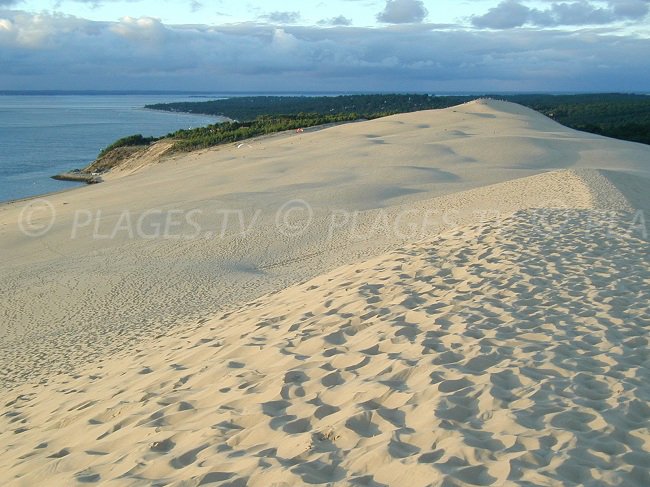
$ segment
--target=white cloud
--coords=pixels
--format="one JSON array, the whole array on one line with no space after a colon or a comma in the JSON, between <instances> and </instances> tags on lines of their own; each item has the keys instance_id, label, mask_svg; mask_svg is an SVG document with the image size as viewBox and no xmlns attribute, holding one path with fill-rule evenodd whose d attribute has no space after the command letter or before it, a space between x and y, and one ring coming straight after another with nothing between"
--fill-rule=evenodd
<instances>
[{"instance_id":1,"label":"white cloud","mask_svg":"<svg viewBox=\"0 0 650 487\"><path fill-rule=\"evenodd\" d=\"M384 10L377 15L377 20L383 23L399 24L402 23L413 23L422 22L428 13L422 1L418 0L387 0Z\"/></svg>"},{"instance_id":2,"label":"white cloud","mask_svg":"<svg viewBox=\"0 0 650 487\"><path fill-rule=\"evenodd\" d=\"M109 24L109 30L116 34L129 40L144 43L159 43L163 41L167 32L166 28L159 19L148 17L133 18L128 16L122 18L119 22Z\"/></svg>"},{"instance_id":3,"label":"white cloud","mask_svg":"<svg viewBox=\"0 0 650 487\"><path fill-rule=\"evenodd\" d=\"M342 15L341 15L327 19L323 19L318 22L318 25L341 26L348 26L352 24L352 20Z\"/></svg>"},{"instance_id":4,"label":"white cloud","mask_svg":"<svg viewBox=\"0 0 650 487\"><path fill-rule=\"evenodd\" d=\"M4 42L24 47L36 49L42 48L53 49L57 47L58 39L71 33L87 28L91 28L93 24L81 19L60 14L30 14L18 11L0 12L0 19L5 27L4 32L12 35L4 38Z\"/></svg>"},{"instance_id":5,"label":"white cloud","mask_svg":"<svg viewBox=\"0 0 650 487\"><path fill-rule=\"evenodd\" d=\"M297 85L302 90L419 90L423 91L450 90L635 90L646 89L650 80L649 39L616 36L593 30L569 32L522 29L495 31L437 30L424 24L410 24L385 28L277 26L257 23L232 24L217 27L201 26L171 26L151 18L125 18L117 22L94 22L73 17L0 11L0 86L6 89L63 89L71 87L93 89L130 88L135 89L241 90L290 90Z\"/></svg>"},{"instance_id":6,"label":"white cloud","mask_svg":"<svg viewBox=\"0 0 650 487\"><path fill-rule=\"evenodd\" d=\"M522 26L528 21L531 13L530 9L522 4L517 0L506 0L501 2L498 6L492 8L485 14L481 16L473 16L472 21L473 25L477 27L484 28L504 29Z\"/></svg>"},{"instance_id":7,"label":"white cloud","mask_svg":"<svg viewBox=\"0 0 650 487\"><path fill-rule=\"evenodd\" d=\"M294 24L298 22L301 17L299 12L295 11L276 11L268 14L262 17L272 23L277 24Z\"/></svg>"},{"instance_id":8,"label":"white cloud","mask_svg":"<svg viewBox=\"0 0 650 487\"><path fill-rule=\"evenodd\" d=\"M284 51L288 51L295 50L300 48L300 41L293 35L288 33L283 29L279 28L274 30L273 35L272 46L277 49Z\"/></svg>"},{"instance_id":9,"label":"white cloud","mask_svg":"<svg viewBox=\"0 0 650 487\"><path fill-rule=\"evenodd\" d=\"M650 2L646 0L611 0L605 4L584 0L578 0L567 2L559 2L553 1L549 7L542 9L528 7L522 0L504 0L484 14L472 17L472 24L479 28L504 29L519 27L526 25L544 27L595 25L605 25L623 21L640 20L647 16L650 9Z\"/></svg>"},{"instance_id":10,"label":"white cloud","mask_svg":"<svg viewBox=\"0 0 650 487\"><path fill-rule=\"evenodd\" d=\"M10 20L6 19L0 19L0 30L3 30L8 32L13 31L14 27L12 22Z\"/></svg>"}]
</instances>

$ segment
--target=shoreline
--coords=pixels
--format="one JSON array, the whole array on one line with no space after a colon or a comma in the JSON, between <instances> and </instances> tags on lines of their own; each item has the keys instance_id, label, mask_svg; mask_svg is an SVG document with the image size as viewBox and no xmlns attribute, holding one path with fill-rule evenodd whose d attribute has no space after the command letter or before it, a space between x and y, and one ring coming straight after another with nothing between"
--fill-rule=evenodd
<instances>
[{"instance_id":1,"label":"shoreline","mask_svg":"<svg viewBox=\"0 0 650 487\"><path fill-rule=\"evenodd\" d=\"M3 156L0 205L30 198L36 198L70 189L87 181L64 177L62 183L57 183L53 176L83 168L95 160L102 148L122 136L139 132L154 136L162 136L182 128L203 126L221 120L217 117L185 113L179 114L156 112L144 109L144 104L193 100L184 93L128 93L120 94L91 91L70 93L73 97L57 96L64 93L48 92L28 93L39 96L31 97L12 92L2 92L2 106L7 110L7 116L19 120L25 112L24 107L29 107L41 116L44 112L43 104L51 104L51 116L56 118L52 127L45 127L41 137L32 143L28 152L16 144L8 132L0 137L8 150ZM71 106L78 110L85 123L74 127L74 133L67 129L62 132L59 128L75 121L67 119L65 109ZM117 122L104 129L92 121L101 121L114 116ZM24 126L15 128L23 134Z\"/></svg>"},{"instance_id":2,"label":"shoreline","mask_svg":"<svg viewBox=\"0 0 650 487\"><path fill-rule=\"evenodd\" d=\"M84 184L78 181L79 185L60 189L60 190L51 191L34 195L10 199L5 201L0 201L0 210L7 206L18 203L30 201L40 199L51 196L57 195L68 192L80 189L88 185L81 185ZM49 179L54 179L51 175ZM69 182L75 182L73 181L66 181Z\"/></svg>"},{"instance_id":3,"label":"shoreline","mask_svg":"<svg viewBox=\"0 0 650 487\"><path fill-rule=\"evenodd\" d=\"M79 174L77 171L81 172L96 161L91 161L86 167L60 173L53 176L48 176L52 179L77 183L94 184L104 181L99 177ZM170 110L155 108L151 108L146 104L139 110L161 113L193 116L198 117L208 117L212 119L211 123L220 123L237 120L224 115L216 115L209 113L201 113L188 111ZM55 193L73 188L66 188L64 189L51 191L47 193L38 193L14 199L10 199L5 201L0 200L0 205L17 201L28 199L38 198L47 194ZM346 123L352 123L352 121L347 121L343 122L331 123L320 126L312 127L305 127L305 131L313 131ZM619 140L626 140L609 135L590 132L574 128L571 130L576 130L582 133ZM248 142L255 139L256 137L248 139L243 139L239 142ZM645 145L643 142L627 140L627 142L637 143ZM453 96L473 96L473 94L465 94ZM177 102L164 102L163 105ZM200 102L190 101L189 103L202 103ZM450 96L447 94L439 96ZM218 97L217 101L223 98ZM551 119L557 122L553 117ZM570 127L570 125L564 125Z\"/></svg>"},{"instance_id":4,"label":"shoreline","mask_svg":"<svg viewBox=\"0 0 650 487\"><path fill-rule=\"evenodd\" d=\"M92 184L82 179L69 179L64 176L70 174L70 172L66 172L50 176L49 178L57 181L77 183L79 184L76 186L68 187L57 190L21 197L4 200L0 200L0 209L7 206L18 203L31 201L76 190ZM97 183L105 181L97 181Z\"/></svg>"},{"instance_id":5,"label":"shoreline","mask_svg":"<svg viewBox=\"0 0 650 487\"><path fill-rule=\"evenodd\" d=\"M212 117L216 119L221 119L223 120L218 120L214 123L233 122L237 122L237 120L231 118L224 115L217 115L184 111L168 110L152 108L145 106L141 107L142 110L156 112L158 113L175 114L191 115L199 117Z\"/></svg>"}]
</instances>

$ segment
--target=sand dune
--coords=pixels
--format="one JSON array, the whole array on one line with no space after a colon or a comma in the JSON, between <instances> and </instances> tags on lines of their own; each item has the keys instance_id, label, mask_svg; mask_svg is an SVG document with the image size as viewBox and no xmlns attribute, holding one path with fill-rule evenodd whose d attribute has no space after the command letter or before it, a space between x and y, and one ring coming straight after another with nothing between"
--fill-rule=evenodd
<instances>
[{"instance_id":1,"label":"sand dune","mask_svg":"<svg viewBox=\"0 0 650 487\"><path fill-rule=\"evenodd\" d=\"M231 146L184 156L107 183L49 196L42 223L36 211L34 224L45 224L51 208L56 217L46 236L26 238L17 224L28 205L22 202L0 206L0 242L4 258L0 265L0 382L9 385L27 380L47 380L53 373L68 372L80 365L166 332L184 322L190 322L316 276L334 268L380 254L411 241L432 236L447 228L530 207L558 206L581 207L592 204L582 181L590 170L624 171L624 177L648 176L649 147L607 139L570 130L530 110L508 103L484 100L449 109L406 114L300 134L288 134L256 140L246 147ZM290 213L302 234L277 230L284 205L293 200L307 202L314 213L310 222L306 211ZM567 168L572 172L538 181L524 178ZM170 229L171 239L155 229L165 227L165 219L181 221ZM201 232L184 222L190 216ZM139 234L138 221L143 221L144 236ZM506 182L508 189L490 186Z\"/></svg>"},{"instance_id":2,"label":"sand dune","mask_svg":"<svg viewBox=\"0 0 650 487\"><path fill-rule=\"evenodd\" d=\"M224 313L176 336L142 344L127 356L79 371L74 378L60 378L45 386L23 386L3 396L1 471L6 482L14 478L17 485L91 483L182 485L541 485L648 485L649 372L647 358L647 331L650 326L648 244L629 225L633 214L581 209L522 210L503 220L468 226L355 265L346 266L302 284L256 300L233 313ZM601 228L584 226L591 219L602 223L606 214L609 234L603 238Z\"/></svg>"},{"instance_id":3,"label":"sand dune","mask_svg":"<svg viewBox=\"0 0 650 487\"><path fill-rule=\"evenodd\" d=\"M446 110L416 113L296 135L283 135L172 160L96 186L47 197L57 216L48 234L29 239L16 228L26 202L0 206L0 242L8 257L0 266L2 391L0 395L0 482L4 485L277 485L453 486L458 485L650 485L648 330L650 323L650 259L644 209L650 209L650 148L571 131L521 106L483 100ZM152 209L205 211L195 220L203 233L187 239L130 237L127 225L111 236L126 209L134 218ZM214 208L241 209L247 224L258 208L263 210L243 235L232 227L215 239ZM278 221L277 210L289 200L308 201L311 212L288 212ZM88 209L91 222L76 229L73 222ZM43 212L30 223L48 223ZM176 231L195 229L187 220Z\"/></svg>"}]
</instances>

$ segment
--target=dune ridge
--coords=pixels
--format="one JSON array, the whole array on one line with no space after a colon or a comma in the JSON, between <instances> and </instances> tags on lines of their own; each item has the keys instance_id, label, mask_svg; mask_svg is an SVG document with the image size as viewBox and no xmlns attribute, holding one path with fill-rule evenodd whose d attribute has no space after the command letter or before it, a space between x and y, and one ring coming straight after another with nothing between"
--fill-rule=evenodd
<instances>
[{"instance_id":1,"label":"dune ridge","mask_svg":"<svg viewBox=\"0 0 650 487\"><path fill-rule=\"evenodd\" d=\"M258 139L241 148L227 146L141 167L133 174L97 186L45 197L57 217L47 235L31 239L20 232L18 223L29 201L0 205L0 242L4 258L0 263L0 384L7 388L26 381L39 381L128 348L139 341L161 335L181 326L347 264L375 256L415 240L429 238L446 229L532 207L584 207L602 205L618 208L644 207L650 156L649 147L576 132L519 105L491 100L480 100L453 108L404 114L301 134L284 134ZM151 212L189 214L199 210L201 234L191 240L133 235L136 221ZM302 234L287 236L277 230L279 210L290 200L305 201L313 211L313 219ZM239 211L223 234L218 211ZM114 232L125 212L130 219L126 231ZM342 210L350 222L340 226L335 217ZM632 196L627 205L616 186ZM251 227L242 234L237 220ZM180 235L194 230L179 226ZM75 221L88 222L76 231Z\"/></svg>"},{"instance_id":2,"label":"dune ridge","mask_svg":"<svg viewBox=\"0 0 650 487\"><path fill-rule=\"evenodd\" d=\"M210 316L219 310L313 277L339 266L381 254L411 241L424 239L453 227L506 216L518 210L529 208L591 208L630 211L631 206L620 191L598 170L583 169L558 171L518 179L408 204L359 212L354 217L354 225L332 228L332 214L327 210L317 212L307 231L296 239L282 239L281 247L271 250L261 243L278 240L275 222L263 222L244 236L234 235L216 246L210 241L189 242L174 240L128 242L127 248L119 247L119 255L113 252L84 255L72 254L72 258L58 259L61 266L30 266L29 271L39 284L25 285L26 272L19 267L13 276L8 272L4 278L6 295L13 307L4 309L5 323L27 322L23 327L1 329L0 360L4 388L23 382L45 380L58 373L69 373L79 366L128 349L140 340L164 334L180 324ZM78 290L80 275L88 291L80 295L66 295ZM54 294L65 306L53 307L50 303ZM172 286L161 288L160 281L173 282ZM143 263L142 254L156 257ZM101 295L103 289L111 295L110 300ZM137 287L148 289L148 293L137 292ZM35 288L42 291L35 296Z\"/></svg>"},{"instance_id":3,"label":"dune ridge","mask_svg":"<svg viewBox=\"0 0 650 487\"><path fill-rule=\"evenodd\" d=\"M647 340L650 312L648 243L631 224L633 211L586 208L528 208L504 217L449 230L436 237L335 271L258 299L241 308L200 322L180 334L140 345L132 354L39 386L22 386L3 396L1 470L8 484L29 485L47 480L52 485L107 482L128 485L156 483L168 485L509 485L648 485L648 446L650 421ZM599 229L584 224L594 218L603 225L604 214L610 219Z\"/></svg>"}]
</instances>

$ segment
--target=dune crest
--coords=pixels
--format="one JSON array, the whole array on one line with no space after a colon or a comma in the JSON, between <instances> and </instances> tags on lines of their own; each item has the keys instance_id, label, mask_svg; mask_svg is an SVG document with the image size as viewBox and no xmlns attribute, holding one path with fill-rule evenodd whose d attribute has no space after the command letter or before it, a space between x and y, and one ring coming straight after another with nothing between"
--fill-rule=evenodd
<instances>
[{"instance_id":1,"label":"dune crest","mask_svg":"<svg viewBox=\"0 0 650 487\"><path fill-rule=\"evenodd\" d=\"M367 259L413 241L424 240L449 229L496 218L502 219L518 210L532 208L590 208L604 210L631 211L625 196L598 170L571 170L546 173L412 203L353 213L347 225L339 225L330 210L317 211L305 233L288 241L279 234L273 218L261 219L245 236L233 235L220 239L181 240L177 239L135 240L90 240L94 244L119 245L85 255L73 247L87 248L88 239L61 240L64 254L54 253L57 272L48 275L43 273L45 263L19 267L5 274L6 294L14 305L5 310L6 322L14 325L0 330L3 340L0 345L4 387L12 387L25 381L49 380L53 374L68 373L89 362L130 349L142 340L166 333L180 325L213 315L221 309L236 307L238 303L313 277L345 264ZM59 307L51 301L52 292L60 298ZM117 307L103 297L103 293L110 293ZM146 293L133 291L136 287L150 290ZM143 260L146 255L167 257ZM45 290L37 296L34 287ZM28 285L30 274L36 284ZM83 229L92 233L93 226ZM37 255L43 259L43 249Z\"/></svg>"}]
</instances>

